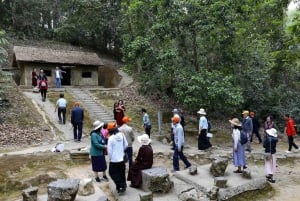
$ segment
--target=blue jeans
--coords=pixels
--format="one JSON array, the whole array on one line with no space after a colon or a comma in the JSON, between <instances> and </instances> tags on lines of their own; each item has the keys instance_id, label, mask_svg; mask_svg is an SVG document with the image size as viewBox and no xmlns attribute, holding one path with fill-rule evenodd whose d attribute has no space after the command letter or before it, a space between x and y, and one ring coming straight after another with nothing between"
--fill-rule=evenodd
<instances>
[{"instance_id":1,"label":"blue jeans","mask_svg":"<svg viewBox=\"0 0 300 201\"><path fill-rule=\"evenodd\" d=\"M128 156L129 167L131 167L133 163L133 148L131 147L127 147L126 151Z\"/></svg>"},{"instance_id":2,"label":"blue jeans","mask_svg":"<svg viewBox=\"0 0 300 201\"><path fill-rule=\"evenodd\" d=\"M179 171L180 167L179 169L179 157L184 163L186 168L187 167L191 166L191 164L187 159L183 153L183 147L182 145L180 153L178 150L177 144L174 150L173 159L173 170L178 171Z\"/></svg>"},{"instance_id":3,"label":"blue jeans","mask_svg":"<svg viewBox=\"0 0 300 201\"><path fill-rule=\"evenodd\" d=\"M56 88L61 88L61 78L56 78Z\"/></svg>"}]
</instances>

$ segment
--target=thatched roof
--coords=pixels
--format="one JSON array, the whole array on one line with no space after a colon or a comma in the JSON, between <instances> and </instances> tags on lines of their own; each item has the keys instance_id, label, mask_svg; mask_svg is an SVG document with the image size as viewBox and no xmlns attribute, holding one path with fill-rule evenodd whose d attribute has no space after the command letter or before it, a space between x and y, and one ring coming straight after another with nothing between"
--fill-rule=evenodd
<instances>
[{"instance_id":1,"label":"thatched roof","mask_svg":"<svg viewBox=\"0 0 300 201\"><path fill-rule=\"evenodd\" d=\"M83 65L98 66L103 65L103 63L96 53L87 52L73 51L47 49L32 47L26 47L16 46L13 48L14 56L14 64L16 60L17 61L38 62L41 63L55 63L60 64Z\"/></svg>"}]
</instances>

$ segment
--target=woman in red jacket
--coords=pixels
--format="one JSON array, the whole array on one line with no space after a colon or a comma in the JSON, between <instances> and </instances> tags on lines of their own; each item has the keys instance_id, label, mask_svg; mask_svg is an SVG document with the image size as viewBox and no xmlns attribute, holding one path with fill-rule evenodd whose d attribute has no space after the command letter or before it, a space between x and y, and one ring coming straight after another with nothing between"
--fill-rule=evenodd
<instances>
[{"instance_id":1,"label":"woman in red jacket","mask_svg":"<svg viewBox=\"0 0 300 201\"><path fill-rule=\"evenodd\" d=\"M285 114L284 117L284 118L286 122L286 131L285 131L288 138L289 146L288 152L287 150L286 153L291 153L292 145L295 149L295 153L296 152L300 149L298 147L294 142L294 137L296 134L295 124L293 119L291 118L289 114Z\"/></svg>"}]
</instances>

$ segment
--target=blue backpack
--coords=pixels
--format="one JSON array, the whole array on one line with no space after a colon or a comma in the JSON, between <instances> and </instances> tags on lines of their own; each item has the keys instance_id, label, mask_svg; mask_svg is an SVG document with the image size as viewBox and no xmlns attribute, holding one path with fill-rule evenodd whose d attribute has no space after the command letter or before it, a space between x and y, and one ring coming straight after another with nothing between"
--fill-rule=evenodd
<instances>
[{"instance_id":1,"label":"blue backpack","mask_svg":"<svg viewBox=\"0 0 300 201\"><path fill-rule=\"evenodd\" d=\"M248 137L246 132L242 131L240 133L240 143L243 145L247 143L248 141Z\"/></svg>"}]
</instances>

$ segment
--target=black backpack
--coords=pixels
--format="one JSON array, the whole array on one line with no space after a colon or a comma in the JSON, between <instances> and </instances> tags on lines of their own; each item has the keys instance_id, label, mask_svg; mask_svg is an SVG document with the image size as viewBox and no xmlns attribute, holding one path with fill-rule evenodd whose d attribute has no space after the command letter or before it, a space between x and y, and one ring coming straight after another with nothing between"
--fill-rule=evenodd
<instances>
[{"instance_id":1,"label":"black backpack","mask_svg":"<svg viewBox=\"0 0 300 201\"><path fill-rule=\"evenodd\" d=\"M243 145L247 143L248 142L248 138L247 133L242 130L240 133L240 143Z\"/></svg>"}]
</instances>

